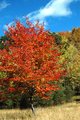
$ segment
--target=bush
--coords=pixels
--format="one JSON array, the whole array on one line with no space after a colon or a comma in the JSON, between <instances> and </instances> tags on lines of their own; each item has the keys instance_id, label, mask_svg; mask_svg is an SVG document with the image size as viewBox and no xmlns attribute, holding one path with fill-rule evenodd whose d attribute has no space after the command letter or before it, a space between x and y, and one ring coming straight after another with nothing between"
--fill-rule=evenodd
<instances>
[{"instance_id":1,"label":"bush","mask_svg":"<svg viewBox=\"0 0 80 120\"><path fill-rule=\"evenodd\" d=\"M68 102L72 101L72 97L73 97L75 92L74 91L69 77L65 77L67 78L64 78L63 82L59 83L58 87L59 86L60 86L60 90L53 92L53 96L52 94L53 97L52 98L55 105L65 103L63 102Z\"/></svg>"},{"instance_id":2,"label":"bush","mask_svg":"<svg viewBox=\"0 0 80 120\"><path fill-rule=\"evenodd\" d=\"M8 109L13 108L13 102L14 104L13 100L10 99L5 102Z\"/></svg>"},{"instance_id":3,"label":"bush","mask_svg":"<svg viewBox=\"0 0 80 120\"><path fill-rule=\"evenodd\" d=\"M39 99L40 100L36 101L36 105L34 106L43 106L41 107L49 106L53 105L53 100L50 98L49 100Z\"/></svg>"},{"instance_id":4,"label":"bush","mask_svg":"<svg viewBox=\"0 0 80 120\"><path fill-rule=\"evenodd\" d=\"M74 91L71 81L69 77L66 77L64 80L63 87L64 85L64 90L65 98L66 102L68 102L72 100L72 96L73 97L75 92Z\"/></svg>"},{"instance_id":5,"label":"bush","mask_svg":"<svg viewBox=\"0 0 80 120\"><path fill-rule=\"evenodd\" d=\"M63 89L61 90L55 91L53 94L53 99L54 105L60 104L64 103L65 99L65 95Z\"/></svg>"},{"instance_id":6,"label":"bush","mask_svg":"<svg viewBox=\"0 0 80 120\"><path fill-rule=\"evenodd\" d=\"M71 88L70 86L66 86L64 91L65 97L66 102L68 102L72 101L72 98L74 94L74 92Z\"/></svg>"}]
</instances>

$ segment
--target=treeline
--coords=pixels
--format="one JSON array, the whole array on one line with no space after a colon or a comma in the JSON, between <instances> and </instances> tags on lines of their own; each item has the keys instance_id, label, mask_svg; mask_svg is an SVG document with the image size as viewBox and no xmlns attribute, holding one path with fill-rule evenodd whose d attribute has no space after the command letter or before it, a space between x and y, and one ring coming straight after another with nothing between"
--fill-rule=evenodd
<instances>
[{"instance_id":1,"label":"treeline","mask_svg":"<svg viewBox=\"0 0 80 120\"><path fill-rule=\"evenodd\" d=\"M74 28L72 31L68 32L52 33L50 32L48 33L54 37L55 37L55 43L58 49L61 53L60 59L60 63L64 64L63 65L63 68L65 68L67 72L65 77L61 78L57 83L60 89L56 91L55 91L50 95L50 99L46 100L41 99L39 96L33 98L33 99L35 106L46 106L51 105L64 104L62 103L73 101L75 98L75 96L79 96L80 97L80 28ZM30 107L28 96L27 94L23 94L21 97L20 94L16 94L16 97L13 91L11 94L10 92L8 99L5 101L0 101L0 106L6 108L14 108L18 107L25 108ZM10 38L9 38L5 35L0 38L0 49L2 49L2 51L5 47L7 50L10 45ZM5 78L5 77L7 73L3 72L0 72L0 79ZM12 99L15 98L17 99ZM1 90L1 86L0 88ZM80 100L80 98L78 99Z\"/></svg>"}]
</instances>

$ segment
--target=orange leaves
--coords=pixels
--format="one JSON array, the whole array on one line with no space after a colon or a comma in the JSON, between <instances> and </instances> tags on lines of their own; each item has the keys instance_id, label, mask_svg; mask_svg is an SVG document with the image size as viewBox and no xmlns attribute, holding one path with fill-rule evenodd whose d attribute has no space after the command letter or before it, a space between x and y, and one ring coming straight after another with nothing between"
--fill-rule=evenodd
<instances>
[{"instance_id":1,"label":"orange leaves","mask_svg":"<svg viewBox=\"0 0 80 120\"><path fill-rule=\"evenodd\" d=\"M20 77L13 77L15 78L10 78L10 81L14 81L14 82L18 81L16 82L20 81Z\"/></svg>"},{"instance_id":2,"label":"orange leaves","mask_svg":"<svg viewBox=\"0 0 80 120\"><path fill-rule=\"evenodd\" d=\"M0 67L0 71L4 71L9 73L12 72L13 74L13 76L9 79L15 82L20 82L20 81L26 84L26 88L30 87L34 85L37 93L38 92L40 95L42 92L42 97L48 92L57 89L53 84L49 84L50 81L59 80L59 79L62 75L60 70L61 66L59 64L59 58L60 54L55 44L55 38L50 35L49 32L44 30L44 26L39 25L39 23L38 23L34 25L28 21L27 22L28 26L27 28L18 21L17 20L15 27L13 26L8 28L7 36L10 37L10 38L12 42L11 46L9 46L8 50L0 50L0 63L1 61ZM12 92L14 91L14 88L12 88L8 89ZM23 86L23 90L24 92L24 88ZM59 72L56 72L57 71Z\"/></svg>"},{"instance_id":3,"label":"orange leaves","mask_svg":"<svg viewBox=\"0 0 80 120\"><path fill-rule=\"evenodd\" d=\"M9 66L11 65L7 66L0 66L0 71L2 71L7 72L5 71L9 72L14 71L14 70L13 66Z\"/></svg>"}]
</instances>

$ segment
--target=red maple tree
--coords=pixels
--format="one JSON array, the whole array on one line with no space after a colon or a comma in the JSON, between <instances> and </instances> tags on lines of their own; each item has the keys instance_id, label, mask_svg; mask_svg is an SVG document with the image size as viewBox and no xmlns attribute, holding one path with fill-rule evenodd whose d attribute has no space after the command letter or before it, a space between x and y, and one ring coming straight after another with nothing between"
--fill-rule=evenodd
<instances>
[{"instance_id":1,"label":"red maple tree","mask_svg":"<svg viewBox=\"0 0 80 120\"><path fill-rule=\"evenodd\" d=\"M60 54L57 47L55 43L55 38L49 34L49 32L45 30L43 26L37 23L34 25L28 21L27 22L27 27L22 24L18 21L17 21L15 26L8 27L8 31L6 33L7 37L9 37L11 41L10 41L5 49L1 50L0 51L0 71L5 72L7 73L7 77L3 79L0 80L0 85L3 86L3 85L6 86L5 93L8 94L11 92L15 92L16 91L22 93L26 93L30 95L30 96L37 95L45 98L47 97L47 93L58 89L58 87L57 86L53 84L53 82L59 80L62 75L63 75L64 71L62 70L62 66L59 64Z\"/></svg>"}]
</instances>

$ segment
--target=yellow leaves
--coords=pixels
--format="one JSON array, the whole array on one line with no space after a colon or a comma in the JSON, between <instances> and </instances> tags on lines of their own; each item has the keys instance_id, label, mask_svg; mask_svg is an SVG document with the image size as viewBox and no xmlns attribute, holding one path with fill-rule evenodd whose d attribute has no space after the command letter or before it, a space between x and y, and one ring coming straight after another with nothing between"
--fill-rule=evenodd
<instances>
[{"instance_id":1,"label":"yellow leaves","mask_svg":"<svg viewBox=\"0 0 80 120\"><path fill-rule=\"evenodd\" d=\"M67 70L68 74L70 75L74 73L76 75L78 75L76 74L80 72L79 70L80 68L80 55L78 49L73 45L75 44L69 43L67 42L69 41L66 41L67 38L64 39L64 35L63 38L64 44L63 44L61 49L62 55L60 57L60 61L61 63L65 62L68 64L64 64L64 66ZM66 48L65 46L68 44L68 45Z\"/></svg>"},{"instance_id":2,"label":"yellow leaves","mask_svg":"<svg viewBox=\"0 0 80 120\"><path fill-rule=\"evenodd\" d=\"M42 78L41 80L42 84L45 80L45 78Z\"/></svg>"},{"instance_id":3,"label":"yellow leaves","mask_svg":"<svg viewBox=\"0 0 80 120\"><path fill-rule=\"evenodd\" d=\"M11 88L12 87L14 86L14 82L12 81L11 80L9 84Z\"/></svg>"},{"instance_id":4,"label":"yellow leaves","mask_svg":"<svg viewBox=\"0 0 80 120\"><path fill-rule=\"evenodd\" d=\"M8 75L4 72L0 72L0 78L6 78L7 76Z\"/></svg>"},{"instance_id":5,"label":"yellow leaves","mask_svg":"<svg viewBox=\"0 0 80 120\"><path fill-rule=\"evenodd\" d=\"M62 36L62 43L68 42L68 39L64 36Z\"/></svg>"},{"instance_id":6,"label":"yellow leaves","mask_svg":"<svg viewBox=\"0 0 80 120\"><path fill-rule=\"evenodd\" d=\"M68 54L70 54L72 56L76 54L77 50L74 46L75 45L70 44L67 50Z\"/></svg>"},{"instance_id":7,"label":"yellow leaves","mask_svg":"<svg viewBox=\"0 0 80 120\"><path fill-rule=\"evenodd\" d=\"M65 57L64 56L60 56L60 63L63 63L65 61Z\"/></svg>"},{"instance_id":8,"label":"yellow leaves","mask_svg":"<svg viewBox=\"0 0 80 120\"><path fill-rule=\"evenodd\" d=\"M62 48L63 50L61 51L64 51L63 55L60 56L61 60L64 61L66 60L72 62L74 60L75 56L78 51L77 50L74 46L75 45L71 45L71 43L67 49Z\"/></svg>"}]
</instances>

